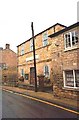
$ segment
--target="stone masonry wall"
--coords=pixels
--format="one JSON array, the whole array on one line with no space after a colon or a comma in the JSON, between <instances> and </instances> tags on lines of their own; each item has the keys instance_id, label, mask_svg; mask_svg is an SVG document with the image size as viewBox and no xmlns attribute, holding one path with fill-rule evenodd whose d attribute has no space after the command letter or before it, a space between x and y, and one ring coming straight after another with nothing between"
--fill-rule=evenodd
<instances>
[{"instance_id":1,"label":"stone masonry wall","mask_svg":"<svg viewBox=\"0 0 79 120\"><path fill-rule=\"evenodd\" d=\"M44 65L49 65L50 69L50 74L51 72L51 40L52 39L48 38L48 45L44 47L43 44L43 37L44 32L47 32L48 34L49 35L55 32L56 30L56 32L64 28L65 27L63 27L59 25L57 25L56 27L55 25L55 30L54 32L54 27L53 27L48 30L43 32L43 33L39 34L35 37L35 43L36 55L38 55L38 59L36 61L37 71L37 75L42 74L40 73L44 74ZM30 51L30 40L27 41L23 44L21 45L17 48L18 50L18 76L21 76L21 69L24 69L24 73L27 74L29 74L29 79L24 81L26 82L27 84L29 80L30 83L30 67L31 67L35 66L33 64L34 61L33 60L31 61L26 61L26 58L32 57L33 56L33 52ZM21 55L21 51L22 45L24 45L24 55ZM51 77L51 74L50 75Z\"/></svg>"},{"instance_id":2,"label":"stone masonry wall","mask_svg":"<svg viewBox=\"0 0 79 120\"><path fill-rule=\"evenodd\" d=\"M79 48L68 51L63 51L65 50L64 47L64 36L65 35L61 34L53 38L52 39L51 51L52 61L52 73L51 78L53 82L53 94L56 96L60 97L64 97L74 99L78 99L78 90L71 89L67 88L64 88L64 83L63 74L63 70L68 70L79 69L78 60L79 62L78 52L79 54ZM55 45L58 44L58 46Z\"/></svg>"}]
</instances>

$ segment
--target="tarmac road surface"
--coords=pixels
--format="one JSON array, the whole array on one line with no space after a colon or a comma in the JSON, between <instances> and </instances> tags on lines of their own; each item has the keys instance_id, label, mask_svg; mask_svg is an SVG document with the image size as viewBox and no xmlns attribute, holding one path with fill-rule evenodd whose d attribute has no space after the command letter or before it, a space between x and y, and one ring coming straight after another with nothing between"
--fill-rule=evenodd
<instances>
[{"instance_id":1,"label":"tarmac road surface","mask_svg":"<svg viewBox=\"0 0 79 120\"><path fill-rule=\"evenodd\" d=\"M20 96L13 93L8 93L10 92L3 91L2 94L2 118L76 118L78 117L77 114L61 109L54 106L49 105L38 101L23 97L24 96Z\"/></svg>"}]
</instances>

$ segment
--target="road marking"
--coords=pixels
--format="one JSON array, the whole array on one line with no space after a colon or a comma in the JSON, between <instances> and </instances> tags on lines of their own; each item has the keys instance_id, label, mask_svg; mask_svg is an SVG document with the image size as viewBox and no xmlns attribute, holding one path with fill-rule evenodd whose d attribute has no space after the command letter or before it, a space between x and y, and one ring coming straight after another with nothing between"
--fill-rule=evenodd
<instances>
[{"instance_id":1,"label":"road marking","mask_svg":"<svg viewBox=\"0 0 79 120\"><path fill-rule=\"evenodd\" d=\"M63 110L71 112L79 115L79 112L72 110L69 109L55 104L49 102L36 98L30 96L24 95L20 93L16 93L12 91L4 89L3 90L5 91L19 95L27 98L41 102L49 105L54 106L58 108L63 109Z\"/></svg>"}]
</instances>

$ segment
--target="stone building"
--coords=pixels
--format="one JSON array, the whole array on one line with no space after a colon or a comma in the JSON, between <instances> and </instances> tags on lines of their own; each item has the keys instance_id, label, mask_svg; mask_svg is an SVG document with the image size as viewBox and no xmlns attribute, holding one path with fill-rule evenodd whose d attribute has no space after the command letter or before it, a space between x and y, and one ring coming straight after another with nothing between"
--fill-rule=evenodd
<instances>
[{"instance_id":1,"label":"stone building","mask_svg":"<svg viewBox=\"0 0 79 120\"><path fill-rule=\"evenodd\" d=\"M3 59L0 59L0 68L2 71L2 81L3 83L7 83L11 84L17 80L17 56L15 52L10 49L10 45L8 43L7 45L6 43L5 48L6 49L0 48L0 57Z\"/></svg>"},{"instance_id":2,"label":"stone building","mask_svg":"<svg viewBox=\"0 0 79 120\"><path fill-rule=\"evenodd\" d=\"M72 25L68 27L67 27L64 29L49 36L51 39L52 40L51 49L52 63L51 61L52 68L51 66L52 70L52 74L53 86L53 94L56 96L62 97L66 97L76 99L78 99L79 85L79 23L77 23Z\"/></svg>"},{"instance_id":3,"label":"stone building","mask_svg":"<svg viewBox=\"0 0 79 120\"><path fill-rule=\"evenodd\" d=\"M62 97L77 98L77 96L79 89L79 56L78 58L79 50L79 23L74 24L68 27L65 26L57 23L53 26L49 28L34 36L35 40L35 44L36 60L37 75L43 74L46 77L51 81L53 89L53 94L56 96ZM24 42L17 46L18 54L18 73L19 77L22 76L24 76L24 81L25 83L34 84L34 69L33 64L34 60L33 59L33 42L31 37L30 39Z\"/></svg>"},{"instance_id":4,"label":"stone building","mask_svg":"<svg viewBox=\"0 0 79 120\"><path fill-rule=\"evenodd\" d=\"M43 74L48 77L49 77L50 80L51 72L51 51L50 47L51 49L51 44L48 37L49 35L59 31L65 28L65 26L58 23L41 32L34 36L35 42L35 49L36 57L35 55L36 59L36 63L37 75ZM22 77L24 77L24 81L25 83L34 84L34 66L33 51L33 42L31 37L30 39L29 39L26 41L17 46L18 56L18 77L24 76ZM39 85L39 82L38 83Z\"/></svg>"}]
</instances>

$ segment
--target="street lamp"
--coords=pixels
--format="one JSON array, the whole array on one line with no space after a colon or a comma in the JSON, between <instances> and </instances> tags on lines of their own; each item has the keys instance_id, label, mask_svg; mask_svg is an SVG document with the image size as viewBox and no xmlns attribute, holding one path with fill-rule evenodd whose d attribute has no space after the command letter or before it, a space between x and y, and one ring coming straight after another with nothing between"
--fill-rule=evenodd
<instances>
[{"instance_id":1,"label":"street lamp","mask_svg":"<svg viewBox=\"0 0 79 120\"><path fill-rule=\"evenodd\" d=\"M36 67L36 62L35 53L35 49L34 36L34 31L33 26L33 22L31 22L32 35L33 43L33 51L34 61L34 65L35 77L35 92L37 92L37 80Z\"/></svg>"}]
</instances>

